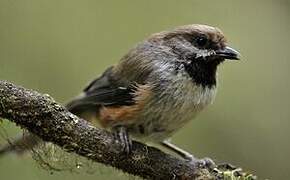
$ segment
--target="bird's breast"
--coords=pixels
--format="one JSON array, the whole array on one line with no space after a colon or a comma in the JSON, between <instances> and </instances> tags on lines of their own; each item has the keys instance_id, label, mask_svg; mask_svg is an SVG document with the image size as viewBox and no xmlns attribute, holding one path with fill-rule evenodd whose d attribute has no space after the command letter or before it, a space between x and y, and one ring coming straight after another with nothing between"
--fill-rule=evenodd
<instances>
[{"instance_id":1,"label":"bird's breast","mask_svg":"<svg viewBox=\"0 0 290 180\"><path fill-rule=\"evenodd\" d=\"M136 136L146 137L151 140L158 141L165 139L172 135L175 131L182 127L187 122L192 119L202 110L213 101L216 93L216 86L206 87L193 83L191 78L177 77L171 80L161 86L155 88L154 92L154 96L147 102L142 111L139 117L136 121L133 126L135 130Z\"/></svg>"}]
</instances>

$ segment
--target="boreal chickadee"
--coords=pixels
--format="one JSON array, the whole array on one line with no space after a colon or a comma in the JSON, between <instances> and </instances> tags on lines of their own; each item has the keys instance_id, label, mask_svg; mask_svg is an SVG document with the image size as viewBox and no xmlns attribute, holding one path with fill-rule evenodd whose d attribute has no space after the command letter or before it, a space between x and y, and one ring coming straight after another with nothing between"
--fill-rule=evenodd
<instances>
[{"instance_id":1,"label":"boreal chickadee","mask_svg":"<svg viewBox=\"0 0 290 180\"><path fill-rule=\"evenodd\" d=\"M212 27L205 25L193 24L175 28L175 29L154 34L133 48L121 59L119 63L107 69L101 76L90 83L84 90L82 94L67 104L67 109L73 113L86 119L92 122L97 121L104 127L110 129L116 135L116 139L122 142L125 152L130 153L131 147L131 139L129 136L146 141L152 141L160 144L172 150L195 163L211 163L211 160L197 160L190 154L177 147L169 142L169 138L179 129L196 116L199 112L213 102L216 92L217 81L216 78L218 65L227 59L232 60L239 60L239 53L235 50L229 47L223 34L218 28Z\"/></svg>"},{"instance_id":2,"label":"boreal chickadee","mask_svg":"<svg viewBox=\"0 0 290 180\"><path fill-rule=\"evenodd\" d=\"M84 90L83 94L68 104L67 108L72 112L80 115L84 113L89 114L98 120L103 127L111 129L123 144L126 152L130 152L131 141L128 135L138 138L159 143L174 151L192 161L200 162L193 158L193 156L170 143L168 140L176 130L180 129L185 123L192 119L202 110L213 101L215 96L217 83L216 76L217 66L226 59L233 60L239 59L239 53L227 45L226 40L222 32L217 28L204 25L199 25L195 24L178 27L170 31L166 31L154 34L144 41L138 44L123 57L118 64L107 69L102 76L95 80Z\"/></svg>"}]
</instances>

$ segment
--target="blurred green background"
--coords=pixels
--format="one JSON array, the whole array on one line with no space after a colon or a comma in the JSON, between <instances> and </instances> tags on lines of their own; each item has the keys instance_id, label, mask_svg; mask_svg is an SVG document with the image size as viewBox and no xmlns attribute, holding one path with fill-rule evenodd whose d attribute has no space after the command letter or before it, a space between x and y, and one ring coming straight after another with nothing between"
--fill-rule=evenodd
<instances>
[{"instance_id":1,"label":"blurred green background","mask_svg":"<svg viewBox=\"0 0 290 180\"><path fill-rule=\"evenodd\" d=\"M290 79L290 57L289 53L290 27L290 3L286 0L252 0L236 1L226 0L222 1L188 0L179 1L151 0L142 1L126 0L119 1L107 0L98 1L92 0L0 0L0 79L4 79L37 91L50 94L58 101L63 103L79 93L88 82L97 76L108 66L118 61L127 51L132 46L152 33L186 24L199 23L217 26L224 31L231 45L240 51L242 55L242 61L225 63L219 70L219 90L215 103L194 120L176 134L173 139L175 143L199 157L208 156L219 162L230 162L263 178L276 179L290 179L290 142L289 138L290 134ZM10 155L0 159L0 179L18 179L25 180L52 179L56 180L65 179L126 179L130 177L114 170L98 166L94 174L82 173L59 172L51 174L47 171L40 169L35 161L29 155L21 158L14 155ZM21 130L10 123L3 123L8 134L17 134ZM0 144L6 143L2 137Z\"/></svg>"}]
</instances>

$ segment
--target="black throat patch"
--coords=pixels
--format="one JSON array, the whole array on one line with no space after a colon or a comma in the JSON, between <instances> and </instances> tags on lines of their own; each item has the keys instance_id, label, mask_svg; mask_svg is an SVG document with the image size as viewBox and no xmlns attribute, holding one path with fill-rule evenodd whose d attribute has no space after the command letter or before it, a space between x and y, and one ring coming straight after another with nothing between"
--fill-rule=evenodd
<instances>
[{"instance_id":1,"label":"black throat patch","mask_svg":"<svg viewBox=\"0 0 290 180\"><path fill-rule=\"evenodd\" d=\"M222 62L218 60L209 61L201 60L193 60L189 63L185 63L183 64L185 68L186 72L187 72L194 82L201 86L210 88L216 85L216 73L218 64L219 64Z\"/></svg>"}]
</instances>

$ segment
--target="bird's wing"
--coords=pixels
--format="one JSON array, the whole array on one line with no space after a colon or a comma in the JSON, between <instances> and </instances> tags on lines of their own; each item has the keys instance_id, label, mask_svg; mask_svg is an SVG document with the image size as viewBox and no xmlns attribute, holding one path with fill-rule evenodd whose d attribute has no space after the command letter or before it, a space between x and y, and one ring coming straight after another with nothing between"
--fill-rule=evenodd
<instances>
[{"instance_id":1,"label":"bird's wing","mask_svg":"<svg viewBox=\"0 0 290 180\"><path fill-rule=\"evenodd\" d=\"M112 68L113 67L109 67L101 76L90 83L84 90L82 94L74 99L66 105L67 109L73 113L78 115L86 111L97 111L102 106L115 106L130 105L134 104L134 96L133 94L137 87L132 84L126 85L126 84L115 81L111 78Z\"/></svg>"}]
</instances>

